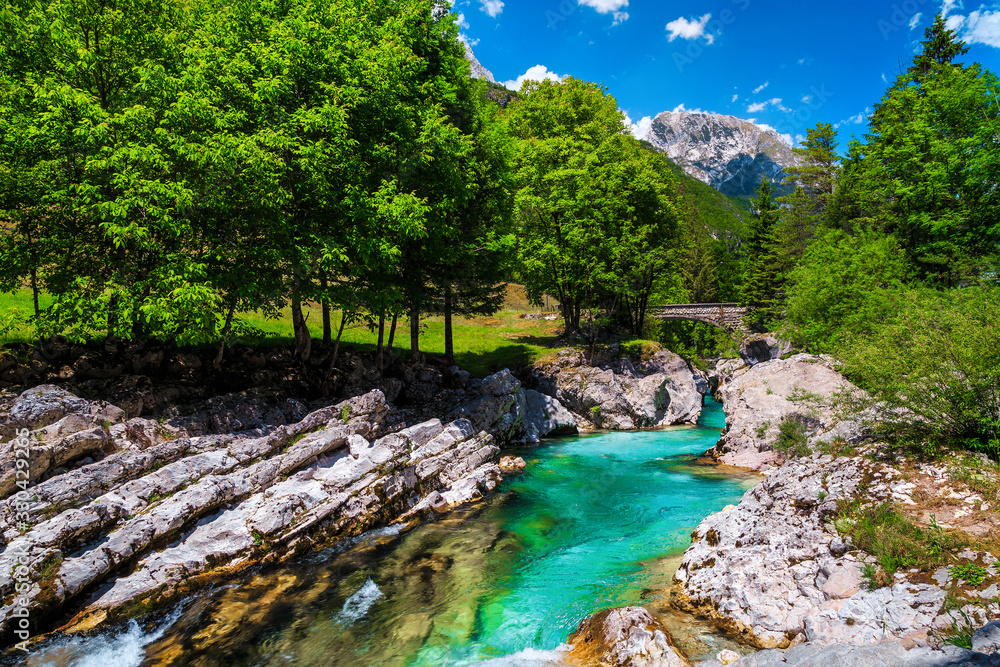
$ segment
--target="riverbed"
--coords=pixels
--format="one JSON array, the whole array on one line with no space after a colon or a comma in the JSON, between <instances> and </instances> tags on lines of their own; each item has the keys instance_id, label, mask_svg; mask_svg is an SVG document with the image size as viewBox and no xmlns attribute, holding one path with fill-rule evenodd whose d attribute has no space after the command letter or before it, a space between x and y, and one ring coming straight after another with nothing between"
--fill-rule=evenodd
<instances>
[{"instance_id":1,"label":"riverbed","mask_svg":"<svg viewBox=\"0 0 1000 667\"><path fill-rule=\"evenodd\" d=\"M529 462L524 473L510 476L490 499L404 531L392 526L285 565L261 570L229 585L202 592L167 611L91 637L56 637L34 651L28 665L63 667L137 667L145 665L441 667L478 664L545 665L558 659L561 646L585 616L607 607L643 604L666 622L683 650L698 659L731 645L707 626L670 609L665 593L680 555L690 543L690 533L705 516L737 501L759 478L732 474L694 459L717 441L724 421L720 405L709 399L698 426L631 433L603 433L548 440L540 447L513 452Z\"/></svg>"}]
</instances>

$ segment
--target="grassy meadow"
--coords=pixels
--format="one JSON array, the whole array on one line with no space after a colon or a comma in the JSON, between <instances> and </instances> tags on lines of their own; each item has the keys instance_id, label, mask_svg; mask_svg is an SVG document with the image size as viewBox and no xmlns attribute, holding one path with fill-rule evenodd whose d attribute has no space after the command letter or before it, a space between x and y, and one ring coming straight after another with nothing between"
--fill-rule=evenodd
<instances>
[{"instance_id":1,"label":"grassy meadow","mask_svg":"<svg viewBox=\"0 0 1000 667\"><path fill-rule=\"evenodd\" d=\"M527 365L561 347L557 337L562 328L562 320L541 320L521 319L520 314L539 313L541 309L530 304L521 285L510 284L503 310L493 316L483 317L453 317L453 330L456 362L475 376L483 377L498 370ZM245 313L240 317L242 321L260 331L261 335L239 341L252 346L280 346L294 343L290 308L284 308L275 319L259 313ZM25 321L33 309L31 293L28 288L12 293L0 294L0 324L11 314L18 314L17 321L9 331L0 333L0 343L31 342L34 338L32 326ZM420 351L432 356L444 356L444 316L428 316L421 319ZM345 327L342 344L364 351L373 351L377 343L377 328L365 322L354 322ZM395 355L407 355L410 349L409 320L401 317L398 322L393 349ZM308 325L315 340L322 339L322 314L318 304L306 307ZM331 319L335 336L340 323L340 312L334 312ZM51 300L44 294L40 306L45 307ZM388 338L389 321L385 331Z\"/></svg>"}]
</instances>

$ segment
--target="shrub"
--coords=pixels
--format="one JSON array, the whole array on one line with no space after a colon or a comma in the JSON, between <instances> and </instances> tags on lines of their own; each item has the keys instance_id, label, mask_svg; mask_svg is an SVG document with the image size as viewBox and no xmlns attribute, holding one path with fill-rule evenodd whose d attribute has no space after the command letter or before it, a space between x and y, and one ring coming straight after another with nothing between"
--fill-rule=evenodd
<instances>
[{"instance_id":1,"label":"shrub","mask_svg":"<svg viewBox=\"0 0 1000 667\"><path fill-rule=\"evenodd\" d=\"M951 576L965 581L972 586L978 586L986 580L987 576L987 569L972 562L966 562L951 567L949 570Z\"/></svg>"},{"instance_id":2,"label":"shrub","mask_svg":"<svg viewBox=\"0 0 1000 667\"><path fill-rule=\"evenodd\" d=\"M855 337L838 351L846 376L869 393L867 397L856 397L855 411L868 414L876 436L892 443L918 448L931 453L943 446L959 447L987 454L995 459L1000 455L1000 287L975 287L945 292L923 289L898 293L895 309L881 328L867 335Z\"/></svg>"},{"instance_id":3,"label":"shrub","mask_svg":"<svg viewBox=\"0 0 1000 667\"><path fill-rule=\"evenodd\" d=\"M812 452L808 445L807 426L807 417L796 413L782 418L778 426L778 436L774 445L774 449L787 457L802 457L810 455Z\"/></svg>"}]
</instances>

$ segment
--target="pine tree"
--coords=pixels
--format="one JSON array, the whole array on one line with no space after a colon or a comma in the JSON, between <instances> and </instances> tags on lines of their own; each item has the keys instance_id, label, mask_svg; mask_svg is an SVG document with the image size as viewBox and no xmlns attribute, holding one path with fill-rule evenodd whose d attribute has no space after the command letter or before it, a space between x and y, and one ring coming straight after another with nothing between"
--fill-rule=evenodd
<instances>
[{"instance_id":1,"label":"pine tree","mask_svg":"<svg viewBox=\"0 0 1000 667\"><path fill-rule=\"evenodd\" d=\"M835 131L829 123L821 123L807 130L807 137L802 147L793 149L803 160L802 166L786 168L786 181L801 186L814 202L813 213L820 214L824 213L833 194L840 162L836 151L838 144Z\"/></svg>"},{"instance_id":2,"label":"pine tree","mask_svg":"<svg viewBox=\"0 0 1000 667\"><path fill-rule=\"evenodd\" d=\"M955 58L967 54L969 49L957 36L954 31L948 29L943 14L938 12L932 25L925 29L925 39L922 43L923 49L914 59L913 63L908 72L913 78L920 80L930 75L933 71L935 65L945 65L952 64Z\"/></svg>"},{"instance_id":3,"label":"pine tree","mask_svg":"<svg viewBox=\"0 0 1000 667\"><path fill-rule=\"evenodd\" d=\"M759 327L773 317L780 286L778 243L776 227L780 217L780 211L774 200L774 188L768 180L764 178L752 202L756 217L751 223L745 246L743 284L741 295L741 304L754 308L754 312L748 317L752 326Z\"/></svg>"}]
</instances>

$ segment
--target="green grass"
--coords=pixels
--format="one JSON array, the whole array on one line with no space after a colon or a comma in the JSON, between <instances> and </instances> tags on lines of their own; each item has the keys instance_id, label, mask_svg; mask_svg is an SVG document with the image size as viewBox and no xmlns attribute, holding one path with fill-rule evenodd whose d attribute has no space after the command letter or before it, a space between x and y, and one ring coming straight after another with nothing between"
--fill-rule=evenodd
<instances>
[{"instance_id":1,"label":"green grass","mask_svg":"<svg viewBox=\"0 0 1000 667\"><path fill-rule=\"evenodd\" d=\"M33 329L26 321L34 311L32 294L30 289L23 289L13 293L0 293L0 320L11 314L16 315L16 321L12 330L0 338L0 343L11 342L32 342L34 338ZM40 307L44 308L51 304L52 300L47 294L40 294Z\"/></svg>"},{"instance_id":2,"label":"green grass","mask_svg":"<svg viewBox=\"0 0 1000 667\"><path fill-rule=\"evenodd\" d=\"M456 363L476 377L483 377L502 369L524 367L564 346L554 333L562 327L562 321L527 320L518 318L522 312L538 312L538 308L506 309L491 317L453 317L453 329ZM243 321L262 332L262 336L239 341L254 346L287 346L294 342L290 308L284 308L277 318L268 318L260 313L248 313L240 316ZM444 357L444 321L442 316L429 316L421 320L420 348L426 355ZM377 331L361 322L346 325L341 344L368 352L373 351L377 344ZM22 290L13 294L0 294L0 315L20 311L23 321L33 310L30 290ZM399 318L393 350L396 355L408 355L410 350L409 318ZM322 339L322 316L320 306L306 307L307 323L315 341ZM30 342L34 339L30 325L20 323L12 332L0 338L0 342ZM336 312L331 316L334 336L340 323L340 313ZM52 300L43 298L43 307ZM390 325L386 323L386 343Z\"/></svg>"},{"instance_id":3,"label":"green grass","mask_svg":"<svg viewBox=\"0 0 1000 667\"><path fill-rule=\"evenodd\" d=\"M898 571L915 567L926 572L944 565L953 558L953 553L967 545L967 541L959 535L946 532L934 523L930 527L923 528L916 525L890 504L876 505L864 505L858 500L840 507L835 523L839 531L850 536L855 547L875 557L878 565L868 564L863 575L871 589L891 585L893 576Z\"/></svg>"}]
</instances>

